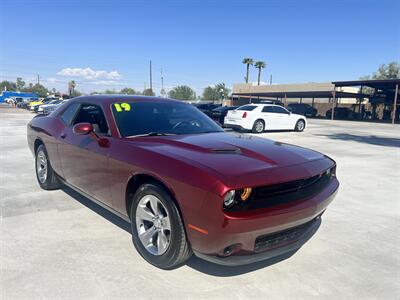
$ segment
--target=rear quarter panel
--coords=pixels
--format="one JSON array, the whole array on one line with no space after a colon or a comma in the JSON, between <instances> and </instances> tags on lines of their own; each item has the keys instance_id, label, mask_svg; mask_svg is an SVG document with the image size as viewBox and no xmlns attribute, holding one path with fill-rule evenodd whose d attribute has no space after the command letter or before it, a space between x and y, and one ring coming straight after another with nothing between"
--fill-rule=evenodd
<instances>
[{"instance_id":1,"label":"rear quarter panel","mask_svg":"<svg viewBox=\"0 0 400 300\"><path fill-rule=\"evenodd\" d=\"M52 117L48 116L38 115L31 120L28 125L27 132L28 145L33 155L35 155L34 150L34 145L36 140L40 140L45 146L53 169L58 175L63 176L60 162L58 152L58 139L64 127L63 123L57 118Z\"/></svg>"}]
</instances>

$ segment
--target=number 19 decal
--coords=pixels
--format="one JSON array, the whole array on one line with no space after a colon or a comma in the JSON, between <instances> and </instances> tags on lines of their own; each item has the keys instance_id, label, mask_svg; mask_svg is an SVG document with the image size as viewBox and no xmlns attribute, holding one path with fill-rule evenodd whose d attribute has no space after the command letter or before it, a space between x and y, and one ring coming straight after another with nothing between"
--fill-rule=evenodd
<instances>
[{"instance_id":1,"label":"number 19 decal","mask_svg":"<svg viewBox=\"0 0 400 300\"><path fill-rule=\"evenodd\" d=\"M131 111L131 107L129 103L114 103L114 106L117 112Z\"/></svg>"}]
</instances>

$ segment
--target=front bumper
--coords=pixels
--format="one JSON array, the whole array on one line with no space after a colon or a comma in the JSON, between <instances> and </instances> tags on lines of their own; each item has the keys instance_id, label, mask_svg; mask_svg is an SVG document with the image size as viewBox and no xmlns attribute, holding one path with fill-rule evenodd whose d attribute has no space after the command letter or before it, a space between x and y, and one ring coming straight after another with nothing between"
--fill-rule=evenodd
<instances>
[{"instance_id":1,"label":"front bumper","mask_svg":"<svg viewBox=\"0 0 400 300\"><path fill-rule=\"evenodd\" d=\"M235 265L246 264L274 257L299 248L311 237L319 225L308 225L320 223L320 217L334 198L338 190L339 183L335 177L323 190L313 196L288 203L278 204L274 206L243 213L224 213L223 216L208 215L206 225L201 224L199 227L208 229L208 235L189 231L189 235L193 251L197 256L213 262L225 265ZM300 227L309 227L301 234L291 238L284 237L280 234ZM267 247L259 247L258 240L266 238ZM273 237L276 242L271 248L269 237ZM225 251L230 248L234 248L230 254ZM211 207L207 206L207 212Z\"/></svg>"},{"instance_id":2,"label":"front bumper","mask_svg":"<svg viewBox=\"0 0 400 300\"><path fill-rule=\"evenodd\" d=\"M299 226L282 232L270 235L270 239L266 237L266 242L271 244L269 250L247 255L238 255L226 256L208 255L194 251L194 254L198 257L207 261L221 265L228 266L236 266L254 263L280 256L284 254L296 251L300 248L312 237L319 227L321 223L321 216L319 216L307 223L301 226L305 227L298 230L302 232L299 235L293 234Z\"/></svg>"}]
</instances>

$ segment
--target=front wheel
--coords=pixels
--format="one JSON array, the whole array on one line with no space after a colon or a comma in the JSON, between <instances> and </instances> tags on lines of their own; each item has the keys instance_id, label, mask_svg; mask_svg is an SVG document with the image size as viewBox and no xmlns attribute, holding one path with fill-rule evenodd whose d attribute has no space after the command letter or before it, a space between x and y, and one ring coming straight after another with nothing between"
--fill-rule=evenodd
<instances>
[{"instance_id":1,"label":"front wheel","mask_svg":"<svg viewBox=\"0 0 400 300\"><path fill-rule=\"evenodd\" d=\"M165 189L159 185L151 183L141 185L133 197L130 215L132 230L132 239L135 247L142 257L150 263L162 269L173 269L183 264L191 255L191 250L187 240L183 223L178 209L173 200Z\"/></svg>"},{"instance_id":2,"label":"front wheel","mask_svg":"<svg viewBox=\"0 0 400 300\"><path fill-rule=\"evenodd\" d=\"M305 124L304 120L298 120L295 126L295 131L298 132L302 132L305 128Z\"/></svg>"},{"instance_id":3,"label":"front wheel","mask_svg":"<svg viewBox=\"0 0 400 300\"><path fill-rule=\"evenodd\" d=\"M42 189L48 190L52 190L60 188L60 182L53 170L51 166L47 151L44 145L42 143L36 150L35 162L36 176L39 184Z\"/></svg>"}]
</instances>

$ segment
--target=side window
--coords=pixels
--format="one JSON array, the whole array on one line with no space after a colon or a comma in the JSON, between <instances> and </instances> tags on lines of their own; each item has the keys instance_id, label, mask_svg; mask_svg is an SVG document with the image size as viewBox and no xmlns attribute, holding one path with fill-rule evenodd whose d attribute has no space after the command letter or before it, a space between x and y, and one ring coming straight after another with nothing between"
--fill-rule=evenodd
<instances>
[{"instance_id":1,"label":"side window","mask_svg":"<svg viewBox=\"0 0 400 300\"><path fill-rule=\"evenodd\" d=\"M67 125L71 125L72 120L74 117L79 106L79 103L73 103L69 106L68 106L66 110L62 113L60 117L61 117L62 121Z\"/></svg>"},{"instance_id":2,"label":"side window","mask_svg":"<svg viewBox=\"0 0 400 300\"><path fill-rule=\"evenodd\" d=\"M102 110L99 106L91 104L83 104L79 110L77 115L73 123L74 124L86 122L92 124L94 129L94 132L100 135L108 135L109 133L109 128L106 119Z\"/></svg>"},{"instance_id":3,"label":"side window","mask_svg":"<svg viewBox=\"0 0 400 300\"><path fill-rule=\"evenodd\" d=\"M285 109L282 107L278 106L274 106L273 108L276 113L284 114L288 114L289 112Z\"/></svg>"},{"instance_id":4,"label":"side window","mask_svg":"<svg viewBox=\"0 0 400 300\"><path fill-rule=\"evenodd\" d=\"M274 111L272 106L264 106L262 110L262 112L267 113L273 113L276 111Z\"/></svg>"}]
</instances>

